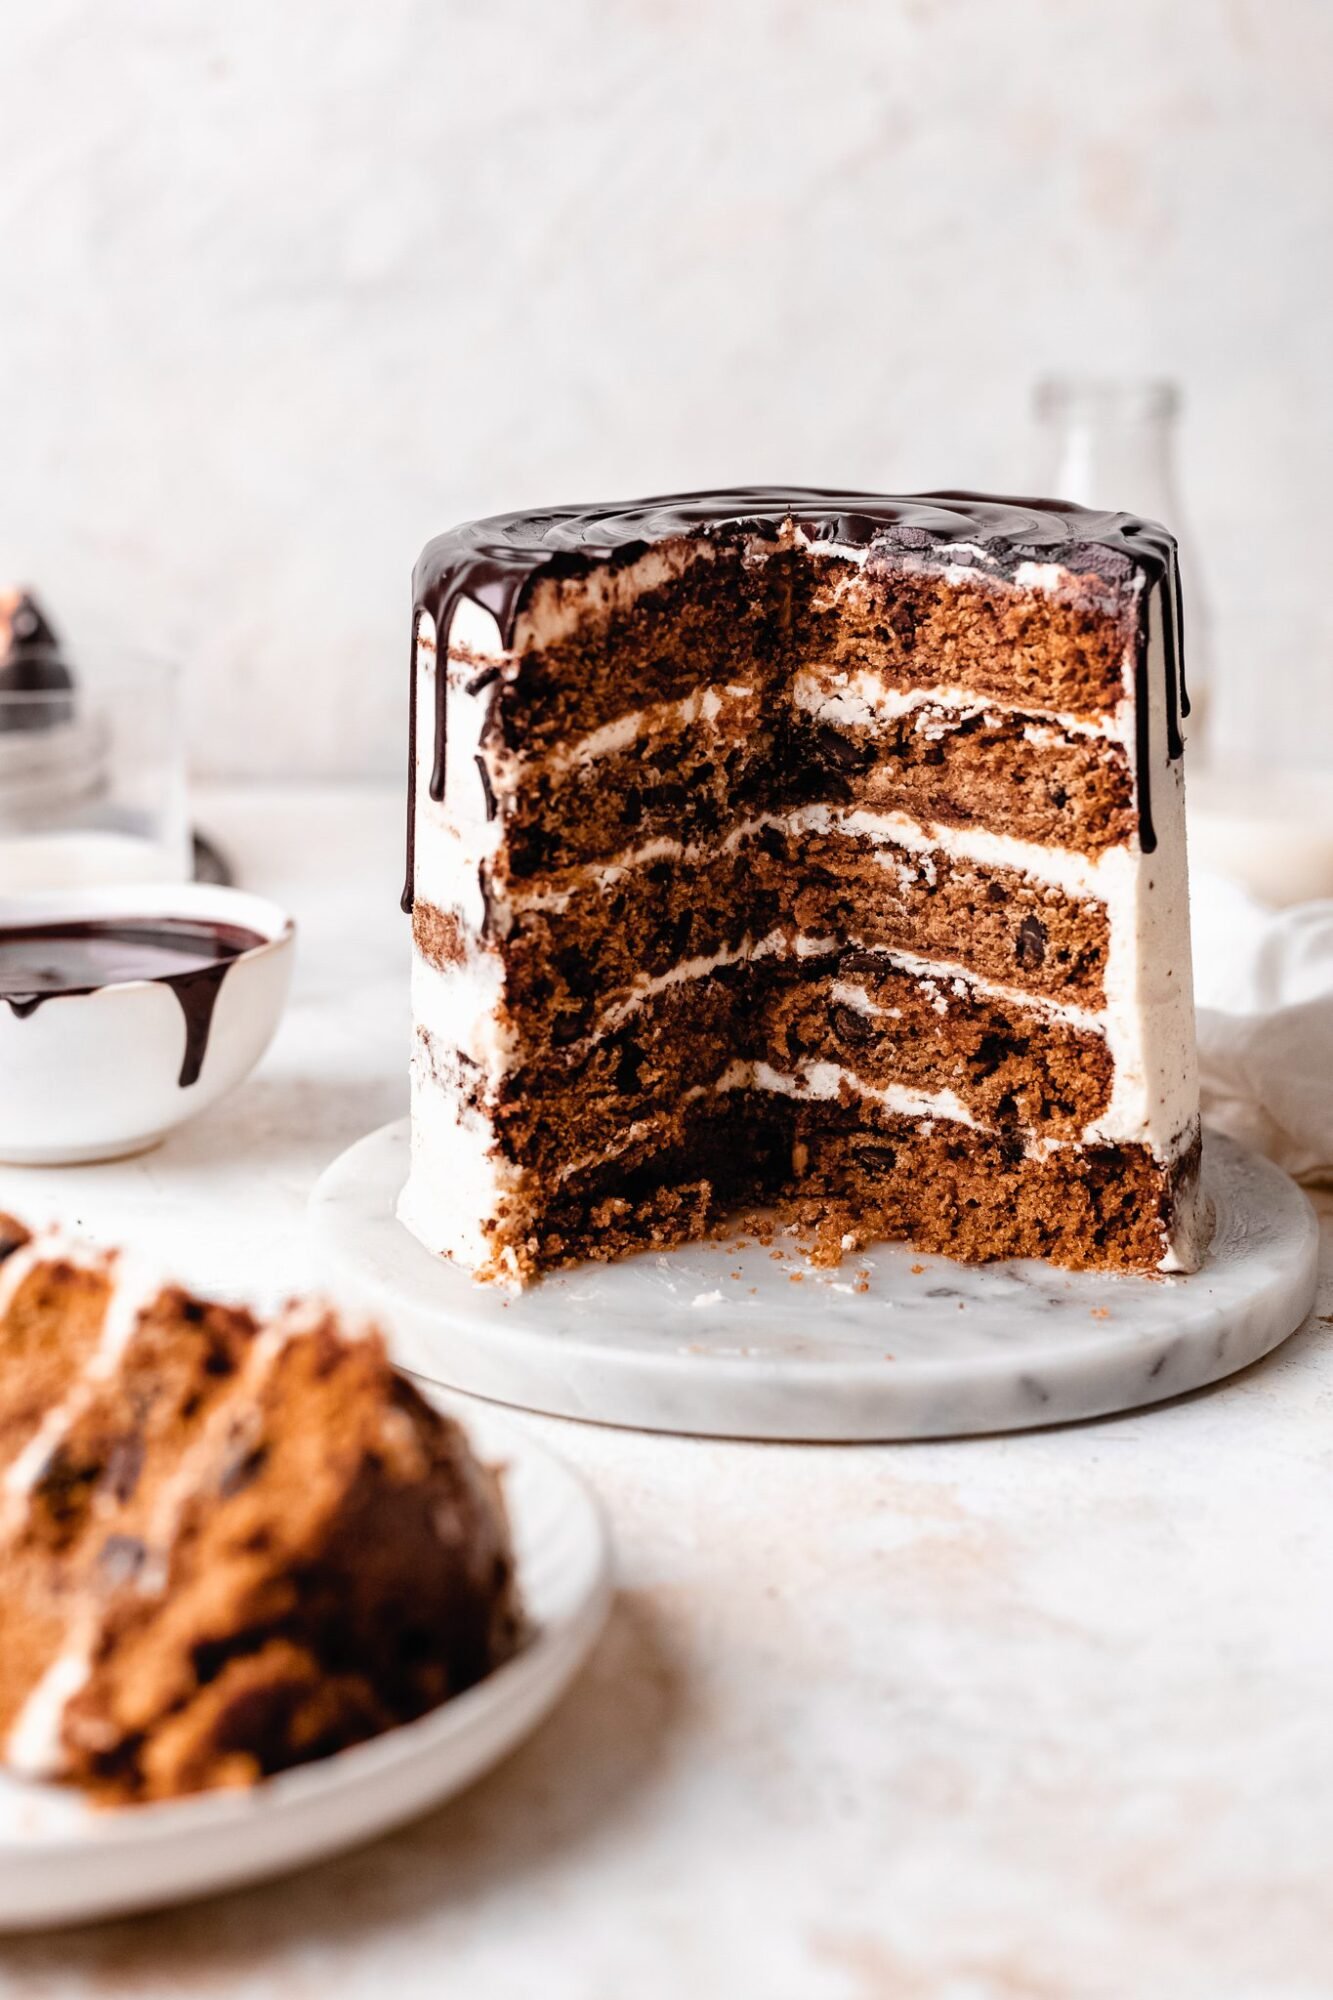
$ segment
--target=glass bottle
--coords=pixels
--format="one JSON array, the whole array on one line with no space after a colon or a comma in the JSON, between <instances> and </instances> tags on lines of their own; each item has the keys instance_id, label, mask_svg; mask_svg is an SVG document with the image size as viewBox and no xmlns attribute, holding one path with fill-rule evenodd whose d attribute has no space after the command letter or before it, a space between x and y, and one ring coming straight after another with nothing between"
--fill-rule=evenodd
<instances>
[{"instance_id":1,"label":"glass bottle","mask_svg":"<svg viewBox=\"0 0 1333 2000\"><path fill-rule=\"evenodd\" d=\"M1052 375L1038 383L1034 398L1039 447L1035 492L1101 509L1134 510L1163 523L1176 536L1179 547L1186 634L1186 663L1191 709L1186 728L1195 769L1206 746L1211 675L1211 622L1190 530L1184 519L1175 476L1175 428L1182 401L1177 383L1164 379L1104 379Z\"/></svg>"}]
</instances>

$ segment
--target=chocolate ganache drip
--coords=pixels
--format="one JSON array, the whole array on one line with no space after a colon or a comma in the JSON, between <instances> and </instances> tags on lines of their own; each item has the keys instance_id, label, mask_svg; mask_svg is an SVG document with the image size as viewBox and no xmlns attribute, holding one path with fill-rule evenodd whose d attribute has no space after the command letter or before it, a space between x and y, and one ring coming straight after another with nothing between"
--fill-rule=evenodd
<instances>
[{"instance_id":1,"label":"chocolate ganache drip","mask_svg":"<svg viewBox=\"0 0 1333 2000\"><path fill-rule=\"evenodd\" d=\"M888 574L903 555L927 566L975 566L981 573L1012 579L1023 562L1054 562L1070 572L1121 581L1137 570L1148 580L1136 649L1136 758L1140 846L1149 853L1157 847L1150 798L1148 599L1157 591L1162 629L1168 757L1177 760L1183 751L1182 718L1190 713L1183 666L1183 621L1175 539L1165 527L1131 514L1090 510L1057 500L997 497L959 491L893 496L799 488L741 488L645 499L611 506L569 506L495 516L462 524L428 543L414 570L409 748L408 853L403 908L413 905L417 749L416 634L423 612L435 623L437 662L430 796L439 801L444 795L448 633L458 601L468 597L494 615L504 644L509 647L527 592L541 572L573 576L604 562L629 563L659 541L702 533L717 537L775 539L787 522L811 541L866 549L868 574L881 564Z\"/></svg>"}]
</instances>

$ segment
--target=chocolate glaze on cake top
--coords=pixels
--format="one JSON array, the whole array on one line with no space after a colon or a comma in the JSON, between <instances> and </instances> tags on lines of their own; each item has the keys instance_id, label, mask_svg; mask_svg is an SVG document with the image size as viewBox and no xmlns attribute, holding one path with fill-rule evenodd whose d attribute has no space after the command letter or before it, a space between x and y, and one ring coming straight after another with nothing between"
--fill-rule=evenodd
<instances>
[{"instance_id":1,"label":"chocolate glaze on cake top","mask_svg":"<svg viewBox=\"0 0 1333 2000\"><path fill-rule=\"evenodd\" d=\"M985 573L1011 579L1024 562L1056 562L1071 573L1094 573L1115 581L1138 570L1161 595L1168 757L1182 754L1181 717L1190 713L1183 668L1183 624L1175 539L1166 528L1134 514L1090 510L1059 500L1012 498L957 491L895 496L805 488L751 487L647 498L622 504L568 506L498 515L461 524L428 543L414 570L407 881L402 906L412 908L417 737L415 635L421 613L432 616L439 647L431 797L444 794L447 635L458 601L468 597L495 616L504 644L510 645L527 592L539 574L576 575L601 563L630 563L656 543L689 535L774 538L789 521L810 540L867 549L867 573L891 572L903 558L939 567L974 564ZM1149 778L1147 613L1141 624L1136 665L1136 754L1141 846L1146 853L1155 849Z\"/></svg>"}]
</instances>

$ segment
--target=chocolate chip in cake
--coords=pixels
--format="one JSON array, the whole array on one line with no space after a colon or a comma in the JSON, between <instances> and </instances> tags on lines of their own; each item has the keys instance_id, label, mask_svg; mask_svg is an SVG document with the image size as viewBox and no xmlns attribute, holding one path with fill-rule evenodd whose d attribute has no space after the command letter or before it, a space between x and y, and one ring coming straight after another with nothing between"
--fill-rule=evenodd
<instances>
[{"instance_id":1,"label":"chocolate chip in cake","mask_svg":"<svg viewBox=\"0 0 1333 2000\"><path fill-rule=\"evenodd\" d=\"M867 1014L844 1004L835 1004L830 1011L830 1026L837 1039L845 1043L865 1045L874 1035L874 1023Z\"/></svg>"},{"instance_id":2,"label":"chocolate chip in cake","mask_svg":"<svg viewBox=\"0 0 1333 2000\"><path fill-rule=\"evenodd\" d=\"M835 728L823 727L818 732L816 745L817 753L821 760L842 772L852 774L863 772L873 760L874 752L871 746Z\"/></svg>"},{"instance_id":3,"label":"chocolate chip in cake","mask_svg":"<svg viewBox=\"0 0 1333 2000\"><path fill-rule=\"evenodd\" d=\"M885 954L861 947L843 948L837 955L836 962L838 972L843 975L860 973L876 975L882 975L891 963Z\"/></svg>"},{"instance_id":4,"label":"chocolate chip in cake","mask_svg":"<svg viewBox=\"0 0 1333 2000\"><path fill-rule=\"evenodd\" d=\"M1029 913L1023 918L1018 930L1016 944L1016 954L1019 964L1026 969L1037 969L1044 963L1046 954L1047 932L1045 927L1035 915Z\"/></svg>"},{"instance_id":5,"label":"chocolate chip in cake","mask_svg":"<svg viewBox=\"0 0 1333 2000\"><path fill-rule=\"evenodd\" d=\"M215 1377L222 1377L232 1374L236 1367L236 1358L228 1346L224 1344L220 1337L215 1337L210 1340L210 1344L203 1363L205 1374Z\"/></svg>"}]
</instances>

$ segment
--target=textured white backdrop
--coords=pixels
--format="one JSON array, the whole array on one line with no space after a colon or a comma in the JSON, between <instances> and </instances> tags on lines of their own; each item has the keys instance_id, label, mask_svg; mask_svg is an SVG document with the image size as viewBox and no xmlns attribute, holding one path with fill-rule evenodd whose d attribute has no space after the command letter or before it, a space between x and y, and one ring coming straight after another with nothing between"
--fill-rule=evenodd
<instances>
[{"instance_id":1,"label":"textured white backdrop","mask_svg":"<svg viewBox=\"0 0 1333 2000\"><path fill-rule=\"evenodd\" d=\"M1321 0L425 0L0 0L0 572L30 574L78 641L144 639L187 660L197 764L215 772L387 773L402 764L407 576L421 540L459 516L500 507L735 480L1020 487L1031 477L1026 397L1047 366L1174 372L1187 386L1184 480L1221 623L1223 730L1244 741L1259 688L1289 755L1325 754L1333 720L1328 478L1333 7Z\"/></svg>"}]
</instances>

